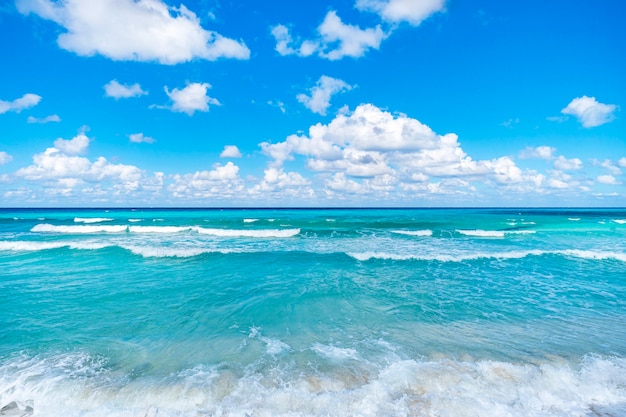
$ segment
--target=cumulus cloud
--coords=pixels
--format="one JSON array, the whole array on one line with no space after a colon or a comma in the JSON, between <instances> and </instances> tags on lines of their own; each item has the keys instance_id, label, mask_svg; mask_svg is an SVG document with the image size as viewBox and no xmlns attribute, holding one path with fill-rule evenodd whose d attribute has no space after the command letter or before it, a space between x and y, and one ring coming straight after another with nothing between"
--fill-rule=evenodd
<instances>
[{"instance_id":1,"label":"cumulus cloud","mask_svg":"<svg viewBox=\"0 0 626 417\"><path fill-rule=\"evenodd\" d=\"M43 118L37 118L32 116L28 116L27 123L34 124L32 123L44 124L52 122L59 122L62 120L61 119L58 115L54 114L55 115L50 115Z\"/></svg>"},{"instance_id":2,"label":"cumulus cloud","mask_svg":"<svg viewBox=\"0 0 626 417\"><path fill-rule=\"evenodd\" d=\"M621 167L626 168L626 157L622 157L618 162L618 165Z\"/></svg>"},{"instance_id":3,"label":"cumulus cloud","mask_svg":"<svg viewBox=\"0 0 626 417\"><path fill-rule=\"evenodd\" d=\"M196 111L209 112L209 104L214 105L220 105L220 103L217 99L207 96L207 90L212 86L207 83L192 83L181 89L175 88L170 92L167 86L164 89L166 93L173 102L172 106L167 108L175 112L182 112L192 116Z\"/></svg>"},{"instance_id":4,"label":"cumulus cloud","mask_svg":"<svg viewBox=\"0 0 626 417\"><path fill-rule=\"evenodd\" d=\"M310 95L302 94L297 95L297 100L310 110L315 113L322 115L326 115L326 112L330 104L331 97L335 94L352 89L352 86L339 79L337 79L324 75L319 79L314 87L310 89Z\"/></svg>"},{"instance_id":5,"label":"cumulus cloud","mask_svg":"<svg viewBox=\"0 0 626 417\"><path fill-rule=\"evenodd\" d=\"M238 174L240 168L229 161L226 165L216 164L211 171L198 171L192 174L187 174L183 175L177 174L172 176L173 182L168 188L174 197L179 198L210 198L227 199L240 196L244 192L245 188Z\"/></svg>"},{"instance_id":6,"label":"cumulus cloud","mask_svg":"<svg viewBox=\"0 0 626 417\"><path fill-rule=\"evenodd\" d=\"M1 151L0 152L0 166L8 163L12 161L13 157L9 154L7 152Z\"/></svg>"},{"instance_id":7,"label":"cumulus cloud","mask_svg":"<svg viewBox=\"0 0 626 417\"><path fill-rule=\"evenodd\" d=\"M614 176L610 175L601 175L596 178L596 180L600 183L610 185L615 185L619 184L619 183Z\"/></svg>"},{"instance_id":8,"label":"cumulus cloud","mask_svg":"<svg viewBox=\"0 0 626 417\"><path fill-rule=\"evenodd\" d=\"M226 145L220 155L221 158L240 158L243 156L242 155L237 146L231 145Z\"/></svg>"},{"instance_id":9,"label":"cumulus cloud","mask_svg":"<svg viewBox=\"0 0 626 417\"><path fill-rule=\"evenodd\" d=\"M317 29L318 35L317 39L301 41L299 46L295 46L289 28L284 25L277 25L272 28L271 32L277 42L275 50L282 55L296 55L305 57L315 54L323 58L333 61L348 57L358 58L362 56L370 49L379 49L381 41L387 36L379 25L374 28L361 29L360 27L343 23L335 11L329 11Z\"/></svg>"},{"instance_id":10,"label":"cumulus cloud","mask_svg":"<svg viewBox=\"0 0 626 417\"><path fill-rule=\"evenodd\" d=\"M175 64L189 61L196 58L210 60L222 58L249 59L250 51L244 43L225 37L218 33L204 29L196 15L182 4L178 7L170 7L161 0L96 0L92 1L76 0L66 0L62 2L46 0L17 0L17 9L24 14L33 13L45 19L53 21L64 28L65 32L58 36L57 42L60 47L82 56L90 56L98 54L114 60L155 61L164 64Z\"/></svg>"},{"instance_id":11,"label":"cumulus cloud","mask_svg":"<svg viewBox=\"0 0 626 417\"><path fill-rule=\"evenodd\" d=\"M90 140L84 133L80 133L70 140L66 140L61 138L55 139L54 145L56 149L68 155L75 155L82 154L86 153Z\"/></svg>"},{"instance_id":12,"label":"cumulus cloud","mask_svg":"<svg viewBox=\"0 0 626 417\"><path fill-rule=\"evenodd\" d=\"M577 170L582 169L583 165L581 160L578 158L574 158L568 159L561 155L555 159L554 163L554 167L559 170Z\"/></svg>"},{"instance_id":13,"label":"cumulus cloud","mask_svg":"<svg viewBox=\"0 0 626 417\"><path fill-rule=\"evenodd\" d=\"M47 192L66 195L70 193L78 186L87 186L82 190L82 194L93 194L94 190L101 189L103 182L109 182L113 184L113 190L117 193L126 193L138 190L142 188L143 171L133 165L116 164L110 163L105 157L99 157L93 162L87 158L77 155L85 152L89 143L89 139L83 132L70 140L57 139L52 147L47 149L43 152L34 155L32 165L19 169L15 175L30 181L40 181L47 184Z\"/></svg>"},{"instance_id":14,"label":"cumulus cloud","mask_svg":"<svg viewBox=\"0 0 626 417\"><path fill-rule=\"evenodd\" d=\"M271 158L270 167L281 170L285 162L304 156L306 168L326 178L326 188L331 191L348 190L353 193L375 193L379 195L386 195L395 189L410 192L426 192L430 189L440 189L441 184L435 186L434 178L439 178L438 183L453 184L449 180L466 181L469 187L471 181L478 180L504 187L536 187L544 178L533 172L526 172L519 168L511 158L505 156L491 160L477 161L468 156L462 149L455 134L439 135L417 120L402 114L392 114L369 104L362 104L352 112L340 113L328 124L317 124L310 127L307 135L290 135L283 142L259 144L264 154Z\"/></svg>"},{"instance_id":15,"label":"cumulus cloud","mask_svg":"<svg viewBox=\"0 0 626 417\"><path fill-rule=\"evenodd\" d=\"M2 114L10 111L18 113L25 109L36 106L41 100L41 96L32 93L28 93L19 98L12 101L8 101L0 100L0 114Z\"/></svg>"},{"instance_id":16,"label":"cumulus cloud","mask_svg":"<svg viewBox=\"0 0 626 417\"><path fill-rule=\"evenodd\" d=\"M445 0L423 0L419 1L411 0L357 0L356 5L357 9L376 13L380 15L383 20L392 23L407 22L416 27L433 14L443 11L445 7Z\"/></svg>"},{"instance_id":17,"label":"cumulus cloud","mask_svg":"<svg viewBox=\"0 0 626 417\"><path fill-rule=\"evenodd\" d=\"M575 116L583 126L583 127L588 128L599 126L614 120L614 113L617 108L617 106L613 104L606 104L598 102L595 97L582 96L574 99L560 112L564 114Z\"/></svg>"},{"instance_id":18,"label":"cumulus cloud","mask_svg":"<svg viewBox=\"0 0 626 417\"><path fill-rule=\"evenodd\" d=\"M106 96L111 97L116 99L137 97L148 94L146 91L142 90L141 86L137 83L131 85L121 84L116 80L112 80L104 86Z\"/></svg>"},{"instance_id":19,"label":"cumulus cloud","mask_svg":"<svg viewBox=\"0 0 626 417\"><path fill-rule=\"evenodd\" d=\"M151 144L156 142L157 141L153 138L148 136L144 136L144 134L142 133L135 133L137 134L132 134L128 135L130 141L134 143L147 143Z\"/></svg>"},{"instance_id":20,"label":"cumulus cloud","mask_svg":"<svg viewBox=\"0 0 626 417\"><path fill-rule=\"evenodd\" d=\"M554 158L554 154L557 149L549 146L539 146L534 148L532 147L528 147L521 151L519 155L521 159L542 159L549 160Z\"/></svg>"}]
</instances>

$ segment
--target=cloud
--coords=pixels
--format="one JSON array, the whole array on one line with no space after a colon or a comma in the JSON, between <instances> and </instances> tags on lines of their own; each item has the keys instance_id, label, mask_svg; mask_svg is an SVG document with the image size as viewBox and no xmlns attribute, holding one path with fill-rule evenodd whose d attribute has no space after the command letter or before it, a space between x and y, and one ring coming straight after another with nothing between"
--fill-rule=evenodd
<instances>
[{"instance_id":1,"label":"cloud","mask_svg":"<svg viewBox=\"0 0 626 417\"><path fill-rule=\"evenodd\" d=\"M147 143L151 144L157 142L154 138L146 136L145 137L143 133L135 133L137 134L132 134L128 135L130 141L134 143Z\"/></svg>"},{"instance_id":2,"label":"cloud","mask_svg":"<svg viewBox=\"0 0 626 417\"><path fill-rule=\"evenodd\" d=\"M581 160L578 158L574 158L568 159L561 155L555 159L554 163L554 167L559 170L577 170L582 169L583 165Z\"/></svg>"},{"instance_id":3,"label":"cloud","mask_svg":"<svg viewBox=\"0 0 626 417\"><path fill-rule=\"evenodd\" d=\"M596 180L600 183L610 185L616 185L620 184L613 175L601 175L596 178Z\"/></svg>"},{"instance_id":4,"label":"cloud","mask_svg":"<svg viewBox=\"0 0 626 417\"><path fill-rule=\"evenodd\" d=\"M568 106L561 110L561 113L577 117L580 123L582 123L583 127L588 128L599 126L609 122L615 118L614 113L617 108L617 106L613 104L604 104L599 102L593 97L582 96L574 99L568 104Z\"/></svg>"},{"instance_id":5,"label":"cloud","mask_svg":"<svg viewBox=\"0 0 626 417\"><path fill-rule=\"evenodd\" d=\"M595 165L599 165L607 170L612 175L622 175L622 171L618 166L614 165L612 161L607 159L601 162L597 161L595 161ZM619 165L620 161L618 161Z\"/></svg>"},{"instance_id":6,"label":"cloud","mask_svg":"<svg viewBox=\"0 0 626 417\"><path fill-rule=\"evenodd\" d=\"M46 0L17 0L17 9L24 14L33 13L45 19L53 21L65 29L65 33L59 35L57 42L60 47L82 56L91 56L98 54L114 60L147 61L155 61L164 64L175 64L189 61L196 58L210 60L222 58L249 59L250 51L243 42L224 37L217 32L206 30L201 27L199 18L182 4L178 7L170 7L161 0L100 0L96 1L68 0L61 2Z\"/></svg>"},{"instance_id":7,"label":"cloud","mask_svg":"<svg viewBox=\"0 0 626 417\"><path fill-rule=\"evenodd\" d=\"M56 149L68 155L73 155L82 154L86 153L90 140L84 133L80 133L70 140L66 140L61 138L55 139L54 145Z\"/></svg>"},{"instance_id":8,"label":"cloud","mask_svg":"<svg viewBox=\"0 0 626 417\"><path fill-rule=\"evenodd\" d=\"M124 85L120 84L117 80L112 80L104 86L106 96L111 97L116 99L137 97L148 94L148 92L144 91L138 83L131 85Z\"/></svg>"},{"instance_id":9,"label":"cloud","mask_svg":"<svg viewBox=\"0 0 626 417\"><path fill-rule=\"evenodd\" d=\"M224 147L224 149L220 155L221 158L239 158L243 157L237 146L232 145L228 145Z\"/></svg>"},{"instance_id":10,"label":"cloud","mask_svg":"<svg viewBox=\"0 0 626 417\"><path fill-rule=\"evenodd\" d=\"M225 165L216 164L211 171L198 171L192 174L187 174L183 175L177 174L172 176L173 183L169 185L168 189L175 198L203 198L230 199L241 196L245 189L244 185L238 175L239 167L230 162Z\"/></svg>"},{"instance_id":11,"label":"cloud","mask_svg":"<svg viewBox=\"0 0 626 417\"><path fill-rule=\"evenodd\" d=\"M192 83L181 89L175 88L170 92L167 86L164 89L166 93L173 102L172 106L168 108L175 112L183 112L191 116L197 111L208 112L209 110L209 104L216 105L220 105L220 103L217 99L209 97L207 94L207 90L212 86L207 83Z\"/></svg>"},{"instance_id":12,"label":"cloud","mask_svg":"<svg viewBox=\"0 0 626 417\"><path fill-rule=\"evenodd\" d=\"M41 96L34 94L28 93L19 98L12 101L6 101L0 100L0 114L2 114L11 111L18 113L25 109L36 106L41 100Z\"/></svg>"},{"instance_id":13,"label":"cloud","mask_svg":"<svg viewBox=\"0 0 626 417\"><path fill-rule=\"evenodd\" d=\"M304 57L316 54L320 57L333 61L348 57L358 58L362 56L370 49L378 49L382 40L387 36L379 25L374 28L362 29L356 26L344 24L335 11L329 11L317 29L318 37L313 40L302 41L298 47L292 46L293 40L288 27L284 25L277 25L272 28L271 32L277 42L275 50L282 55L295 55Z\"/></svg>"},{"instance_id":14,"label":"cloud","mask_svg":"<svg viewBox=\"0 0 626 417\"><path fill-rule=\"evenodd\" d=\"M37 118L32 116L28 116L27 123L33 124L32 123L44 124L52 122L59 122L62 120L61 119L58 115L54 114L55 115L50 115L43 118Z\"/></svg>"},{"instance_id":15,"label":"cloud","mask_svg":"<svg viewBox=\"0 0 626 417\"><path fill-rule=\"evenodd\" d=\"M536 188L544 180L542 175L531 172L526 172L519 168L511 158L505 156L491 160L476 161L464 153L455 134L439 135L417 120L402 114L393 115L370 104L359 105L353 112L338 115L328 124L317 124L310 127L307 135L290 135L284 141L276 143L260 143L263 153L271 159L270 167L280 170L286 161L304 158L305 167L325 179L327 190L347 189L352 192L373 193L388 196L391 191L426 192L432 188L464 182L471 186L471 181L479 181L500 187L517 187L522 190ZM438 177L438 185L433 185Z\"/></svg>"},{"instance_id":16,"label":"cloud","mask_svg":"<svg viewBox=\"0 0 626 417\"><path fill-rule=\"evenodd\" d=\"M333 95L345 91L351 90L353 87L341 80L322 75L314 87L310 89L310 97L305 94L300 94L297 96L297 100L310 110L315 113L322 115L326 115L326 111L330 105L330 100Z\"/></svg>"},{"instance_id":17,"label":"cloud","mask_svg":"<svg viewBox=\"0 0 626 417\"><path fill-rule=\"evenodd\" d=\"M280 101L274 101L270 100L266 102L268 103L267 104L273 107L276 107L280 109L280 110L283 114L286 113L286 108L284 102Z\"/></svg>"},{"instance_id":18,"label":"cloud","mask_svg":"<svg viewBox=\"0 0 626 417\"><path fill-rule=\"evenodd\" d=\"M521 151L519 155L521 159L542 159L549 160L554 158L554 154L557 149L549 146L540 146L535 148L531 147L527 147L527 148Z\"/></svg>"},{"instance_id":19,"label":"cloud","mask_svg":"<svg viewBox=\"0 0 626 417\"><path fill-rule=\"evenodd\" d=\"M108 182L112 183L112 194L119 193L128 193L142 189L143 171L133 165L113 164L103 157L99 157L93 162L87 158L77 155L85 152L90 140L83 132L70 140L58 139L54 142L55 146L47 149L43 152L34 155L32 165L20 169L14 174L29 181L40 181L46 184L46 192L50 194L70 195L79 186L85 187L80 191L82 195L96 194L102 189L103 183ZM148 185L155 186L152 181L147 181Z\"/></svg>"},{"instance_id":20,"label":"cloud","mask_svg":"<svg viewBox=\"0 0 626 417\"><path fill-rule=\"evenodd\" d=\"M407 22L413 26L417 26L432 15L445 9L445 0L422 0L418 1L414 0L357 0L356 4L356 8L360 10L373 12L379 14L384 21L391 23Z\"/></svg>"},{"instance_id":21,"label":"cloud","mask_svg":"<svg viewBox=\"0 0 626 417\"><path fill-rule=\"evenodd\" d=\"M12 161L13 157L9 154L3 151L0 151L0 166L8 163Z\"/></svg>"},{"instance_id":22,"label":"cloud","mask_svg":"<svg viewBox=\"0 0 626 417\"><path fill-rule=\"evenodd\" d=\"M626 168L626 157L622 157L618 162L618 165L621 167Z\"/></svg>"}]
</instances>

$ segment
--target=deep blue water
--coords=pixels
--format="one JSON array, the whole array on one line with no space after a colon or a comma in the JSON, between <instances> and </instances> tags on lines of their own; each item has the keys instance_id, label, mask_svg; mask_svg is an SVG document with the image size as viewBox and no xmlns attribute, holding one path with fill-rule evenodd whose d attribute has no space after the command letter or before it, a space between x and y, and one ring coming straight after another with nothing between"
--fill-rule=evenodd
<instances>
[{"instance_id":1,"label":"deep blue water","mask_svg":"<svg viewBox=\"0 0 626 417\"><path fill-rule=\"evenodd\" d=\"M240 209L236 210L164 209L2 209L0 213L0 402L6 413L53 416L220 416L397 415L430 416L626 416L626 209Z\"/></svg>"}]
</instances>

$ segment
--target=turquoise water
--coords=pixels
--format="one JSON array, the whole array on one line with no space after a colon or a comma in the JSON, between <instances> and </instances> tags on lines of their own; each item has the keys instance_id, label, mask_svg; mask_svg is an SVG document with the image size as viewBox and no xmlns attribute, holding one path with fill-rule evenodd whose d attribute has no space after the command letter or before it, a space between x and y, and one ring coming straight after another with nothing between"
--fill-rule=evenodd
<instances>
[{"instance_id":1,"label":"turquoise water","mask_svg":"<svg viewBox=\"0 0 626 417\"><path fill-rule=\"evenodd\" d=\"M0 398L0 414L56 416L344 416L626 416L626 210L448 209L387 209L131 210L117 209L45 210L5 209L0 211Z\"/></svg>"}]
</instances>

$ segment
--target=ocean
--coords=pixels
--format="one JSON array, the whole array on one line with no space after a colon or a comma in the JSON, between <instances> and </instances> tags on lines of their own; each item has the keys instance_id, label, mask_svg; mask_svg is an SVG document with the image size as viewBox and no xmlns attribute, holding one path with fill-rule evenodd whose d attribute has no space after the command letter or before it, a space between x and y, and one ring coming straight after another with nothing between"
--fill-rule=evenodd
<instances>
[{"instance_id":1,"label":"ocean","mask_svg":"<svg viewBox=\"0 0 626 417\"><path fill-rule=\"evenodd\" d=\"M513 416L626 416L626 209L0 209L0 415L41 416Z\"/></svg>"}]
</instances>

